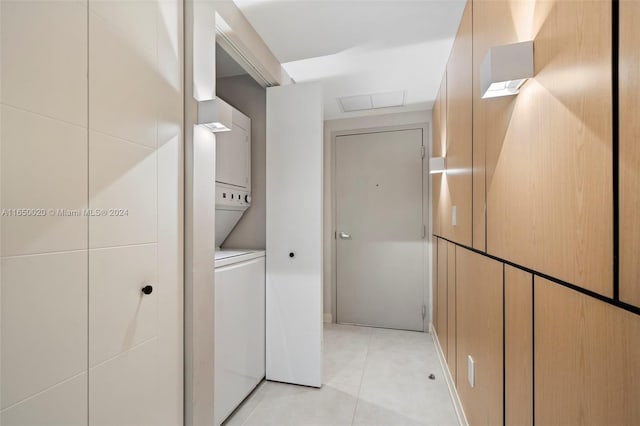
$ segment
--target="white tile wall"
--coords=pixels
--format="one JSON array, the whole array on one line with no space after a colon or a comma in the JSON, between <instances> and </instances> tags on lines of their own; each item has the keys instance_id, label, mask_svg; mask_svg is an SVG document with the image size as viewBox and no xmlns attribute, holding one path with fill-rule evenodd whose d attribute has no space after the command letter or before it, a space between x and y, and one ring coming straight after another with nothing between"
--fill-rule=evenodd
<instances>
[{"instance_id":1,"label":"white tile wall","mask_svg":"<svg viewBox=\"0 0 640 426\"><path fill-rule=\"evenodd\" d=\"M88 408L87 391L87 374L83 373L58 385L34 397L26 400L4 411L0 414L2 426L81 426L87 424L87 412Z\"/></svg>"},{"instance_id":2,"label":"white tile wall","mask_svg":"<svg viewBox=\"0 0 640 426\"><path fill-rule=\"evenodd\" d=\"M95 0L81 1L1 0L0 5L0 58L2 62L0 103L1 189L0 208L34 207L75 209L128 208L128 216L86 217L48 217L23 221L6 216L2 219L1 284L0 293L2 338L0 351L2 379L0 425L86 425L89 414L91 425L173 425L182 423L182 340L181 199L183 95L182 2L174 0ZM149 296L139 296L143 280L151 282L155 291ZM158 202L162 205L161 239L158 243ZM91 385L88 389L87 368L91 360ZM158 276L158 254L162 259L162 277ZM159 169L157 149L162 151L162 163Z\"/></svg>"},{"instance_id":3,"label":"white tile wall","mask_svg":"<svg viewBox=\"0 0 640 426\"><path fill-rule=\"evenodd\" d=\"M157 244L91 250L89 268L90 273L89 306L89 353L90 365L94 366L111 358L145 341L157 336L158 330L158 294L161 290L158 285L157 266ZM145 295L140 291L147 283L155 288L151 294Z\"/></svg>"},{"instance_id":4,"label":"white tile wall","mask_svg":"<svg viewBox=\"0 0 640 426\"><path fill-rule=\"evenodd\" d=\"M152 147L157 147L157 113L159 101L156 92L159 80L157 69L156 24L155 16L158 5L153 1L128 2L108 1L90 1L90 45L89 49L90 85L90 99L89 104L91 129L126 140Z\"/></svg>"},{"instance_id":5,"label":"white tile wall","mask_svg":"<svg viewBox=\"0 0 640 426\"><path fill-rule=\"evenodd\" d=\"M2 361L1 370L2 382L1 389L3 409L46 389L87 369L87 251L28 256L2 259L1 266L2 275L1 279L2 303L1 309Z\"/></svg>"},{"instance_id":6,"label":"white tile wall","mask_svg":"<svg viewBox=\"0 0 640 426\"><path fill-rule=\"evenodd\" d=\"M87 130L80 127L2 105L1 152L1 209L36 208L46 212L46 216L22 217L2 215L2 256L83 249L87 247L87 218L83 216L58 216L51 214L50 209L82 209L87 207Z\"/></svg>"},{"instance_id":7,"label":"white tile wall","mask_svg":"<svg viewBox=\"0 0 640 426\"><path fill-rule=\"evenodd\" d=\"M87 48L86 44L87 22L86 2L72 0L64 1L13 1L2 1L2 41L1 58L3 70L2 75L2 103L78 125L87 127Z\"/></svg>"},{"instance_id":8,"label":"white tile wall","mask_svg":"<svg viewBox=\"0 0 640 426\"><path fill-rule=\"evenodd\" d=\"M89 204L91 209L128 209L126 216L110 216L90 217L89 222L90 248L108 247L157 242L157 155L156 151L140 145L91 131L90 136L89 182L90 200Z\"/></svg>"},{"instance_id":9,"label":"white tile wall","mask_svg":"<svg viewBox=\"0 0 640 426\"><path fill-rule=\"evenodd\" d=\"M159 347L158 340L155 339L142 344L110 361L90 369L89 392L89 425L96 426L132 425L141 426L168 426L174 424L174 420L166 415L165 411L170 409L170 404L163 404L159 392L159 386L161 373L158 368L158 353Z\"/></svg>"}]
</instances>

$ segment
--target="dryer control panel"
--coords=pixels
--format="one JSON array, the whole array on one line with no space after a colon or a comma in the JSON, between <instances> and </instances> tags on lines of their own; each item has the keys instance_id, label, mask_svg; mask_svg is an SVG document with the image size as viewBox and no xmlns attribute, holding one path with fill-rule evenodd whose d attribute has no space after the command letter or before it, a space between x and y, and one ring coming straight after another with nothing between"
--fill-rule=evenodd
<instances>
[{"instance_id":1,"label":"dryer control panel","mask_svg":"<svg viewBox=\"0 0 640 426\"><path fill-rule=\"evenodd\" d=\"M247 208L251 205L251 194L244 189L225 184L217 183L216 186L216 208L239 210L243 210Z\"/></svg>"}]
</instances>

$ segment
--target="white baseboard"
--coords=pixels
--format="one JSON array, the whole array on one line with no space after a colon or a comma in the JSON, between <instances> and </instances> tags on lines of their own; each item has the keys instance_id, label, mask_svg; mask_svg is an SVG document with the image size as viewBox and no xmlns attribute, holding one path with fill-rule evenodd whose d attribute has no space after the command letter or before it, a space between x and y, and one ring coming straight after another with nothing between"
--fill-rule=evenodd
<instances>
[{"instance_id":1,"label":"white baseboard","mask_svg":"<svg viewBox=\"0 0 640 426\"><path fill-rule=\"evenodd\" d=\"M323 316L323 322L326 323L332 323L332 314L330 313L324 313Z\"/></svg>"},{"instance_id":2,"label":"white baseboard","mask_svg":"<svg viewBox=\"0 0 640 426\"><path fill-rule=\"evenodd\" d=\"M464 411L452 377L448 368L444 354L441 347L436 333L432 323L429 326L430 333L434 342L436 349L445 377L450 394L453 401L455 410L459 421L460 426L468 426L468 422L464 413Z\"/></svg>"}]
</instances>

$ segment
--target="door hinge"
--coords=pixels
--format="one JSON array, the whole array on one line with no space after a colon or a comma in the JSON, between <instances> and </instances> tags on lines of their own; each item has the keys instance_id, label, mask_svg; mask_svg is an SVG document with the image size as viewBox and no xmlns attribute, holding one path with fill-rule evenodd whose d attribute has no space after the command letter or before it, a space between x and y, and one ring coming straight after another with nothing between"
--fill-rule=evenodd
<instances>
[{"instance_id":1,"label":"door hinge","mask_svg":"<svg viewBox=\"0 0 640 426\"><path fill-rule=\"evenodd\" d=\"M334 239L337 240L337 231L334 231Z\"/></svg>"},{"instance_id":2,"label":"door hinge","mask_svg":"<svg viewBox=\"0 0 640 426\"><path fill-rule=\"evenodd\" d=\"M421 158L424 159L426 155L426 150L424 145L422 145L421 148Z\"/></svg>"},{"instance_id":3,"label":"door hinge","mask_svg":"<svg viewBox=\"0 0 640 426\"><path fill-rule=\"evenodd\" d=\"M426 316L426 306L424 303L422 306L422 311L421 316L422 314L422 319L424 320Z\"/></svg>"},{"instance_id":4,"label":"door hinge","mask_svg":"<svg viewBox=\"0 0 640 426\"><path fill-rule=\"evenodd\" d=\"M422 230L422 239L426 238L427 231L426 230L426 225L423 225Z\"/></svg>"}]
</instances>

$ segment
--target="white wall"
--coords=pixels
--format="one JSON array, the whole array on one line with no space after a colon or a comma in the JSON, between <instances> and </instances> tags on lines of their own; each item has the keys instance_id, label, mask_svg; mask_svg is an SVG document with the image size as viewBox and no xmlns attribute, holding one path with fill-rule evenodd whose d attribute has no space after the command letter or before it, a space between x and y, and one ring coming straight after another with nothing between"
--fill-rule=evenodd
<instances>
[{"instance_id":1,"label":"white wall","mask_svg":"<svg viewBox=\"0 0 640 426\"><path fill-rule=\"evenodd\" d=\"M218 79L216 85L216 93L223 99L251 118L251 192L252 198L251 205L244 214L236 226L224 242L223 248L256 249L265 249L266 240L266 195L265 191L266 185L266 90L255 82L249 75L243 75Z\"/></svg>"},{"instance_id":2,"label":"white wall","mask_svg":"<svg viewBox=\"0 0 640 426\"><path fill-rule=\"evenodd\" d=\"M334 151L333 153L335 136L341 134L347 134L352 131L369 130L377 130L387 127L395 127L428 124L428 136L424 145L430 146L430 135L431 111L418 111L414 112L376 115L354 118L324 121L324 202L323 215L324 277L323 293L325 321L331 320L335 321L335 309L333 305L335 300L335 245L334 236L335 228L333 223L334 219ZM428 174L425 178L425 191L424 198L426 204L429 199ZM429 271L430 257L425 260L425 271ZM427 290L430 282L430 274L426 274L427 280L425 284ZM428 204L422 210L428 214ZM425 217L425 223L429 224L429 218ZM430 301L426 299L426 305L430 307ZM426 243L430 246L430 239L426 239ZM428 316L427 314L426 329L428 329ZM426 290L425 294L430 294Z\"/></svg>"}]
</instances>

